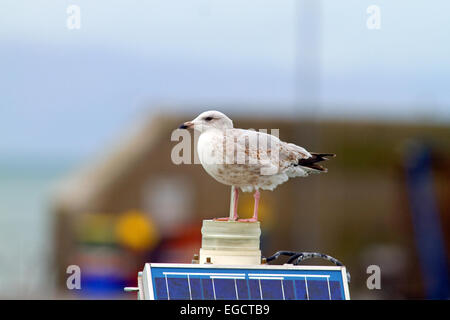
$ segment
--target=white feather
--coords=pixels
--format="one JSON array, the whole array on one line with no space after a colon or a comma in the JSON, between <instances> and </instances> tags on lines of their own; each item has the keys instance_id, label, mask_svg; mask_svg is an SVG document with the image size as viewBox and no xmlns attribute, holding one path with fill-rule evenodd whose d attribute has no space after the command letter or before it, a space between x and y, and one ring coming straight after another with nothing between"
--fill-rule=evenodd
<instances>
[{"instance_id":1,"label":"white feather","mask_svg":"<svg viewBox=\"0 0 450 320\"><path fill-rule=\"evenodd\" d=\"M250 192L256 189L273 190L279 185L285 182L290 178L307 176L314 170L297 165L299 160L311 157L310 153L303 148L291 143L286 143L271 135L253 130L209 128L202 132L199 138L197 148L200 161L206 172L218 181L224 184L240 187L245 192Z\"/></svg>"}]
</instances>

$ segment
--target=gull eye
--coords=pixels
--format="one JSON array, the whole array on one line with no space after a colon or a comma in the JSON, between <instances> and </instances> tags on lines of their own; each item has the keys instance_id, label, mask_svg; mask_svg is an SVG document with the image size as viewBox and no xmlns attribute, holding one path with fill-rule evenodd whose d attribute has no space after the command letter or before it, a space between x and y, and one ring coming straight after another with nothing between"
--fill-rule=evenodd
<instances>
[{"instance_id":1,"label":"gull eye","mask_svg":"<svg viewBox=\"0 0 450 320\"><path fill-rule=\"evenodd\" d=\"M209 116L203 119L206 121L210 121L213 120L213 117Z\"/></svg>"}]
</instances>

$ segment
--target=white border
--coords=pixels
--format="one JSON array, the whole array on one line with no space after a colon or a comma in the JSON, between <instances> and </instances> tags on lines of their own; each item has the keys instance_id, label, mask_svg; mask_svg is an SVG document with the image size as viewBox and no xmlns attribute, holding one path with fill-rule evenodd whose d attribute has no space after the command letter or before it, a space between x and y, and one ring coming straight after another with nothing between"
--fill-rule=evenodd
<instances>
[{"instance_id":1,"label":"white border","mask_svg":"<svg viewBox=\"0 0 450 320\"><path fill-rule=\"evenodd\" d=\"M147 300L154 300L154 296L152 279L151 272L151 265L153 264L147 263L146 263L144 267L143 273L144 293L144 299Z\"/></svg>"},{"instance_id":2,"label":"white border","mask_svg":"<svg viewBox=\"0 0 450 320\"><path fill-rule=\"evenodd\" d=\"M350 300L350 296L348 284L348 281L346 268L347 267L344 266L340 267L342 270L342 276L344 288L345 300Z\"/></svg>"},{"instance_id":3,"label":"white border","mask_svg":"<svg viewBox=\"0 0 450 320\"><path fill-rule=\"evenodd\" d=\"M335 270L333 271L339 270L339 271L346 267L334 266L319 266L307 265L297 266L289 264L279 265L229 265L207 264L188 264L166 263L146 263L146 265L150 265L150 267L175 268L206 268L210 269L212 268L235 269L263 269L300 270Z\"/></svg>"}]
</instances>

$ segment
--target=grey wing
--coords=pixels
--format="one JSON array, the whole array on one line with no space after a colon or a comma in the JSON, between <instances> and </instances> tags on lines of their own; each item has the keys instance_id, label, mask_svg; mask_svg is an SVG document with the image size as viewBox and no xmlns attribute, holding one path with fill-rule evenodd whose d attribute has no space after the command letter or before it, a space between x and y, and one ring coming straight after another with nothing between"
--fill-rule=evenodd
<instances>
[{"instance_id":1,"label":"grey wing","mask_svg":"<svg viewBox=\"0 0 450 320\"><path fill-rule=\"evenodd\" d=\"M245 164L255 169L259 169L262 175L271 175L283 172L293 166L298 164L299 160L311 157L311 154L303 148L292 144L281 141L278 137L262 132L251 130L233 129L229 138L233 137L236 154L236 162L239 164Z\"/></svg>"}]
</instances>

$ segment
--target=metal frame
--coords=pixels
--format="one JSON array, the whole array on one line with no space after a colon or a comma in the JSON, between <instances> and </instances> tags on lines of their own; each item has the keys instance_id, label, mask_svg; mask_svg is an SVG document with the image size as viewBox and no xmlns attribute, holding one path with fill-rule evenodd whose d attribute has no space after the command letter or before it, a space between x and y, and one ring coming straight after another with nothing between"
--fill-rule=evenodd
<instances>
[{"instance_id":1,"label":"metal frame","mask_svg":"<svg viewBox=\"0 0 450 320\"><path fill-rule=\"evenodd\" d=\"M349 285L348 287L349 280L347 276L346 266L342 266L341 269L343 282L344 288L345 300L350 300Z\"/></svg>"},{"instance_id":2,"label":"metal frame","mask_svg":"<svg viewBox=\"0 0 450 320\"><path fill-rule=\"evenodd\" d=\"M153 284L152 280L151 271L151 264L147 263L146 263L144 267L142 278L144 291L143 296L144 300L154 300Z\"/></svg>"},{"instance_id":3,"label":"metal frame","mask_svg":"<svg viewBox=\"0 0 450 320\"><path fill-rule=\"evenodd\" d=\"M138 274L138 291L137 296L138 300L145 300L144 293L144 287L142 274L144 273L140 272Z\"/></svg>"}]
</instances>

